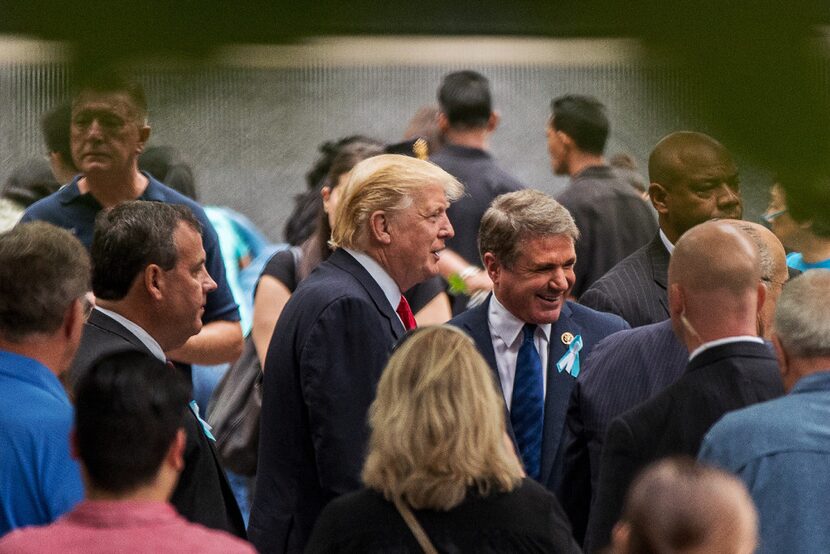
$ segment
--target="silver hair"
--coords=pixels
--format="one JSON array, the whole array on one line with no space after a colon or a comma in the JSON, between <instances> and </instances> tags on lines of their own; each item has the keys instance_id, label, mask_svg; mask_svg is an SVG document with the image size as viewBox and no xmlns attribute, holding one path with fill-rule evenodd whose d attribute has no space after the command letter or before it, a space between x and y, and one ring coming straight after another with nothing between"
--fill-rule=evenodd
<instances>
[{"instance_id":1,"label":"silver hair","mask_svg":"<svg viewBox=\"0 0 830 554\"><path fill-rule=\"evenodd\" d=\"M802 358L830 356L830 270L813 269L791 280L786 284L778 301L774 324L775 332L785 350L792 356Z\"/></svg>"}]
</instances>

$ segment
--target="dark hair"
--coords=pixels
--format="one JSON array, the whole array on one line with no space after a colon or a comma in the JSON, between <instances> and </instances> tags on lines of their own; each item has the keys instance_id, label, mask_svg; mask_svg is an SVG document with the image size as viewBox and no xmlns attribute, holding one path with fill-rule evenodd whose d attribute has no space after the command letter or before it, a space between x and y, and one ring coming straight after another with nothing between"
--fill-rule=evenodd
<instances>
[{"instance_id":1,"label":"dark hair","mask_svg":"<svg viewBox=\"0 0 830 554\"><path fill-rule=\"evenodd\" d=\"M47 161L41 158L33 158L16 167L12 172L5 184L2 191L2 197L12 200L26 207L58 190L61 186L56 180Z\"/></svg>"},{"instance_id":2,"label":"dark hair","mask_svg":"<svg viewBox=\"0 0 830 554\"><path fill-rule=\"evenodd\" d=\"M300 245L314 234L322 206L322 202L319 193L331 168L331 164L342 147L358 142L383 146L380 141L361 135L351 135L335 141L327 141L321 144L318 148L320 155L305 176L308 190L295 196L295 206L284 227L283 232L285 241L292 245Z\"/></svg>"},{"instance_id":3,"label":"dark hair","mask_svg":"<svg viewBox=\"0 0 830 554\"><path fill-rule=\"evenodd\" d=\"M108 300L121 300L127 295L136 277L150 264L156 264L164 270L172 270L177 260L177 249L173 234L181 221L201 233L201 225L187 206L137 200L122 203L109 210L103 210L97 215L92 244L90 249L93 269L92 288L96 297Z\"/></svg>"},{"instance_id":4,"label":"dark hair","mask_svg":"<svg viewBox=\"0 0 830 554\"><path fill-rule=\"evenodd\" d=\"M166 145L148 147L140 155L138 159L138 168L152 175L166 185L180 193L194 200L198 200L194 175L191 167L184 161L176 148Z\"/></svg>"},{"instance_id":5,"label":"dark hair","mask_svg":"<svg viewBox=\"0 0 830 554\"><path fill-rule=\"evenodd\" d=\"M0 304L0 336L11 342L17 342L37 333L53 333L61 327L67 311L74 301L82 297L89 290L90 272L89 258L83 245L69 232L44 222L21 223L0 236Z\"/></svg>"},{"instance_id":6,"label":"dark hair","mask_svg":"<svg viewBox=\"0 0 830 554\"><path fill-rule=\"evenodd\" d=\"M102 71L86 77L79 84L73 97L72 102L73 108L85 94L90 92L94 93L113 94L122 93L128 96L135 111L134 115L139 121L147 117L147 102L145 93L141 84L135 80L129 79L111 71Z\"/></svg>"},{"instance_id":7,"label":"dark hair","mask_svg":"<svg viewBox=\"0 0 830 554\"><path fill-rule=\"evenodd\" d=\"M107 356L94 363L80 379L76 388L75 426L78 454L94 487L113 493L126 493L151 482L155 478L185 416L191 389L179 371L169 370L165 363L145 353L134 351L126 351Z\"/></svg>"},{"instance_id":8,"label":"dark hair","mask_svg":"<svg viewBox=\"0 0 830 554\"><path fill-rule=\"evenodd\" d=\"M567 95L553 99L551 103L552 117L552 123L555 130L564 132L571 138L579 149L589 153L599 155L603 153L610 129L610 125L606 112L605 106L593 97L584 95Z\"/></svg>"},{"instance_id":9,"label":"dark hair","mask_svg":"<svg viewBox=\"0 0 830 554\"><path fill-rule=\"evenodd\" d=\"M481 128L487 125L492 111L492 103L489 82L486 77L474 71L466 70L450 73L444 77L438 91L438 101L441 112L445 114L451 127L463 129Z\"/></svg>"},{"instance_id":10,"label":"dark hair","mask_svg":"<svg viewBox=\"0 0 830 554\"><path fill-rule=\"evenodd\" d=\"M70 142L71 106L67 101L62 103L43 114L41 118L41 129L49 153L58 153L64 165L77 171L72 158Z\"/></svg>"}]
</instances>

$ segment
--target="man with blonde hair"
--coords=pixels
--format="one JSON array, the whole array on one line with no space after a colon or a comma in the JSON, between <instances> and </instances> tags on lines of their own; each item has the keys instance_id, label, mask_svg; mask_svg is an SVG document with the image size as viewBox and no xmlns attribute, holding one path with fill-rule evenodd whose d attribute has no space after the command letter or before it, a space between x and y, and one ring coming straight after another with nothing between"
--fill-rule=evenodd
<instances>
[{"instance_id":1,"label":"man with blonde hair","mask_svg":"<svg viewBox=\"0 0 830 554\"><path fill-rule=\"evenodd\" d=\"M499 196L484 215L479 232L479 247L483 264L494 284L493 294L482 304L454 318L451 322L472 336L479 350L492 369L503 394L507 411L508 432L515 443L528 475L555 492L560 484L562 461L561 442L569 396L585 359L595 344L605 337L628 326L619 316L601 313L566 300L575 280L574 267L577 262L574 244L579 234L573 219L563 206L542 192L528 189Z\"/></svg>"},{"instance_id":2,"label":"man with blonde hair","mask_svg":"<svg viewBox=\"0 0 830 554\"><path fill-rule=\"evenodd\" d=\"M280 315L266 358L257 483L249 527L249 538L261 552L301 552L318 515L330 499L361 487L360 475L368 433L366 415L379 378L394 343L416 324L402 293L418 283L438 273L438 262L446 240L454 235L446 213L448 205L464 192L460 182L433 164L401 155L381 155L359 162L342 191L330 243L336 250L296 290Z\"/></svg>"}]
</instances>

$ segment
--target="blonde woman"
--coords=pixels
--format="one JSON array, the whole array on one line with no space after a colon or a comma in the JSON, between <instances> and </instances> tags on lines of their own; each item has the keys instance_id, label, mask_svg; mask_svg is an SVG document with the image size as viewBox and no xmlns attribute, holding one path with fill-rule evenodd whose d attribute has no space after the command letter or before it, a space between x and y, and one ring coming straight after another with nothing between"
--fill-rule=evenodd
<instances>
[{"instance_id":1,"label":"blonde woman","mask_svg":"<svg viewBox=\"0 0 830 554\"><path fill-rule=\"evenodd\" d=\"M548 552L579 552L571 537L569 524L557 500L541 486L527 478L505 432L504 405L496 389L491 371L469 337L456 328L443 325L416 330L397 347L383 373L368 417L372 432L363 473L365 489L333 500L320 515L306 552Z\"/></svg>"}]
</instances>

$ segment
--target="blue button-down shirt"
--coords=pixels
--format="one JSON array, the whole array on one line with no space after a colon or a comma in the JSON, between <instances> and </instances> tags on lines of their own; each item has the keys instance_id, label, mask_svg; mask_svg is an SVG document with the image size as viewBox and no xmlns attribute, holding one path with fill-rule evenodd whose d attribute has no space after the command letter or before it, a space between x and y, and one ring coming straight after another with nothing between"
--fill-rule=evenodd
<instances>
[{"instance_id":1,"label":"blue button-down shirt","mask_svg":"<svg viewBox=\"0 0 830 554\"><path fill-rule=\"evenodd\" d=\"M73 422L73 409L62 385L50 370L35 360L5 351L0 351L0 536L18 527L47 524L69 510L84 497L79 465L70 457L69 435Z\"/></svg>"},{"instance_id":2,"label":"blue button-down shirt","mask_svg":"<svg viewBox=\"0 0 830 554\"><path fill-rule=\"evenodd\" d=\"M758 508L760 527L760 544L758 552L768 553L801 552L827 552L830 547L830 520L828 514L828 499L830 495L830 371L807 375L797 382L789 395L727 414L709 431L702 444L699 460L721 467L736 475L745 482Z\"/></svg>"}]
</instances>

